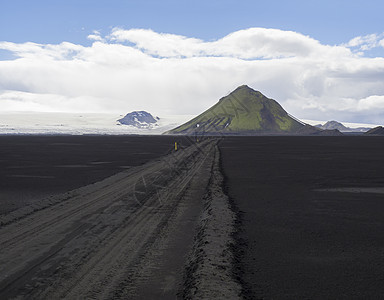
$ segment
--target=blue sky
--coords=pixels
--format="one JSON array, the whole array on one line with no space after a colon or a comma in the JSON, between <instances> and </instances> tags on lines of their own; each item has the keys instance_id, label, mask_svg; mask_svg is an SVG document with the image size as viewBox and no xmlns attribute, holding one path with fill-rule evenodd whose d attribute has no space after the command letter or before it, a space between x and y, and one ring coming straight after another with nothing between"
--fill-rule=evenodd
<instances>
[{"instance_id":1,"label":"blue sky","mask_svg":"<svg viewBox=\"0 0 384 300\"><path fill-rule=\"evenodd\" d=\"M243 1L239 0L203 1L159 1L119 0L99 1L81 0L51 1L0 0L0 111L118 112L122 114L132 110L148 110L157 114L198 114L212 105L221 97L243 83L277 100L292 114L302 119L325 120L334 119L351 122L384 123L384 28L382 20L384 1L345 1L341 0L305 1Z\"/></svg>"},{"instance_id":2,"label":"blue sky","mask_svg":"<svg viewBox=\"0 0 384 300\"><path fill-rule=\"evenodd\" d=\"M156 31L176 34L208 40L220 38L234 31L251 27L262 27L296 31L314 38L329 45L344 43L355 37L383 31L382 14L384 7L384 1L338 0L308 1L302 0L278 1L274 0L264 1L222 0L189 1L181 0L177 1L123 0L64 0L42 0L1 0L0 21L0 40L16 42L58 43L64 41L83 44L89 43L85 37L93 30L98 30L107 33L112 27L152 29Z\"/></svg>"}]
</instances>

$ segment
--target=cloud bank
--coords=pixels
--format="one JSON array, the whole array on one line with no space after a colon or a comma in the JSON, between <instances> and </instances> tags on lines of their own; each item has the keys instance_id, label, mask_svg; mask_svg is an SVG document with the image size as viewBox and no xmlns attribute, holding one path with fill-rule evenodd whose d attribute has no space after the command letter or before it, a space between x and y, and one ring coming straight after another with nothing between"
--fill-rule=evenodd
<instances>
[{"instance_id":1,"label":"cloud bank","mask_svg":"<svg viewBox=\"0 0 384 300\"><path fill-rule=\"evenodd\" d=\"M160 33L144 29L127 30L115 28L106 36L101 36L100 32L95 31L87 37L93 42L91 46L78 45L66 42L54 45L48 44L0 42L0 49L9 51L17 58L0 62L0 111L118 112L123 114L132 110L146 110L158 114L198 114L212 105L239 85L245 84L280 102L291 114L303 119L337 119L342 121L384 123L384 60L383 56L369 57L364 53L373 49L380 51L384 49L384 36L379 34L357 37L344 44L335 46L325 45L312 38L295 32L261 28L251 28L234 32L218 40L208 41L177 35Z\"/></svg>"}]
</instances>

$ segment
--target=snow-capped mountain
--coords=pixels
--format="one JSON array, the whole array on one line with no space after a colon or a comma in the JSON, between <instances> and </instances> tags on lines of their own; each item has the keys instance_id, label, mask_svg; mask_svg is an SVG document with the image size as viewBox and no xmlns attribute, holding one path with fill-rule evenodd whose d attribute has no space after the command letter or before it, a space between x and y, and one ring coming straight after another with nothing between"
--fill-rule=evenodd
<instances>
[{"instance_id":1,"label":"snow-capped mountain","mask_svg":"<svg viewBox=\"0 0 384 300\"><path fill-rule=\"evenodd\" d=\"M149 113L145 111L134 111L130 113L129 113L124 117L118 120L117 120L120 124L125 125L132 126L141 129L150 129L159 126L158 121L161 119L158 117L154 117Z\"/></svg>"},{"instance_id":2,"label":"snow-capped mountain","mask_svg":"<svg viewBox=\"0 0 384 300\"><path fill-rule=\"evenodd\" d=\"M336 129L340 131L341 132L366 132L372 128L368 127L364 127L352 128L344 126L342 123L335 121L329 121L324 124L320 124L314 125L317 127L324 130L334 130Z\"/></svg>"}]
</instances>

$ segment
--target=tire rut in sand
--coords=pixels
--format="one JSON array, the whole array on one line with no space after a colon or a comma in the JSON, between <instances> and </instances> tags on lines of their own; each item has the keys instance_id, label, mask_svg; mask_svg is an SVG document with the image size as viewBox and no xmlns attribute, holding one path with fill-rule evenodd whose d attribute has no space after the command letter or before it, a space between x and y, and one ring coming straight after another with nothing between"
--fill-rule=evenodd
<instances>
[{"instance_id":1,"label":"tire rut in sand","mask_svg":"<svg viewBox=\"0 0 384 300\"><path fill-rule=\"evenodd\" d=\"M214 153L213 146L208 152L207 149L201 149L203 156L187 187L180 196L178 204L172 210L172 215L166 220L166 224L157 233L158 238L154 241L153 245L143 252L137 264L132 267L126 277L130 279L124 282L115 291L114 296L121 298L133 297L135 299L174 299L178 296L178 292L184 288L182 275L184 272L187 257L192 248L195 231L198 226L199 216L203 208L202 200L209 182L211 167L213 163Z\"/></svg>"}]
</instances>

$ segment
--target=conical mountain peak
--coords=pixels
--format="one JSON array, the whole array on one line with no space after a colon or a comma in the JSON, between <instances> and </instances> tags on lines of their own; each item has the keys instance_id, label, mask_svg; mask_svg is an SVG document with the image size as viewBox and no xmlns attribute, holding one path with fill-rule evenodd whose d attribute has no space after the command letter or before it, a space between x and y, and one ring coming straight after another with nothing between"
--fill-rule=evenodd
<instances>
[{"instance_id":1,"label":"conical mountain peak","mask_svg":"<svg viewBox=\"0 0 384 300\"><path fill-rule=\"evenodd\" d=\"M170 134L199 134L203 135L228 134L232 135L243 134L265 134L288 133L293 133L297 132L304 127L304 124L290 116L275 100L267 98L260 92L253 89L246 85L241 85L228 95L220 99L219 102L192 120L168 132Z\"/></svg>"},{"instance_id":2,"label":"conical mountain peak","mask_svg":"<svg viewBox=\"0 0 384 300\"><path fill-rule=\"evenodd\" d=\"M234 95L246 93L250 95L252 95L258 97L258 98L265 97L260 91L257 91L251 88L247 85L242 85L240 86L230 93L230 94Z\"/></svg>"}]
</instances>

